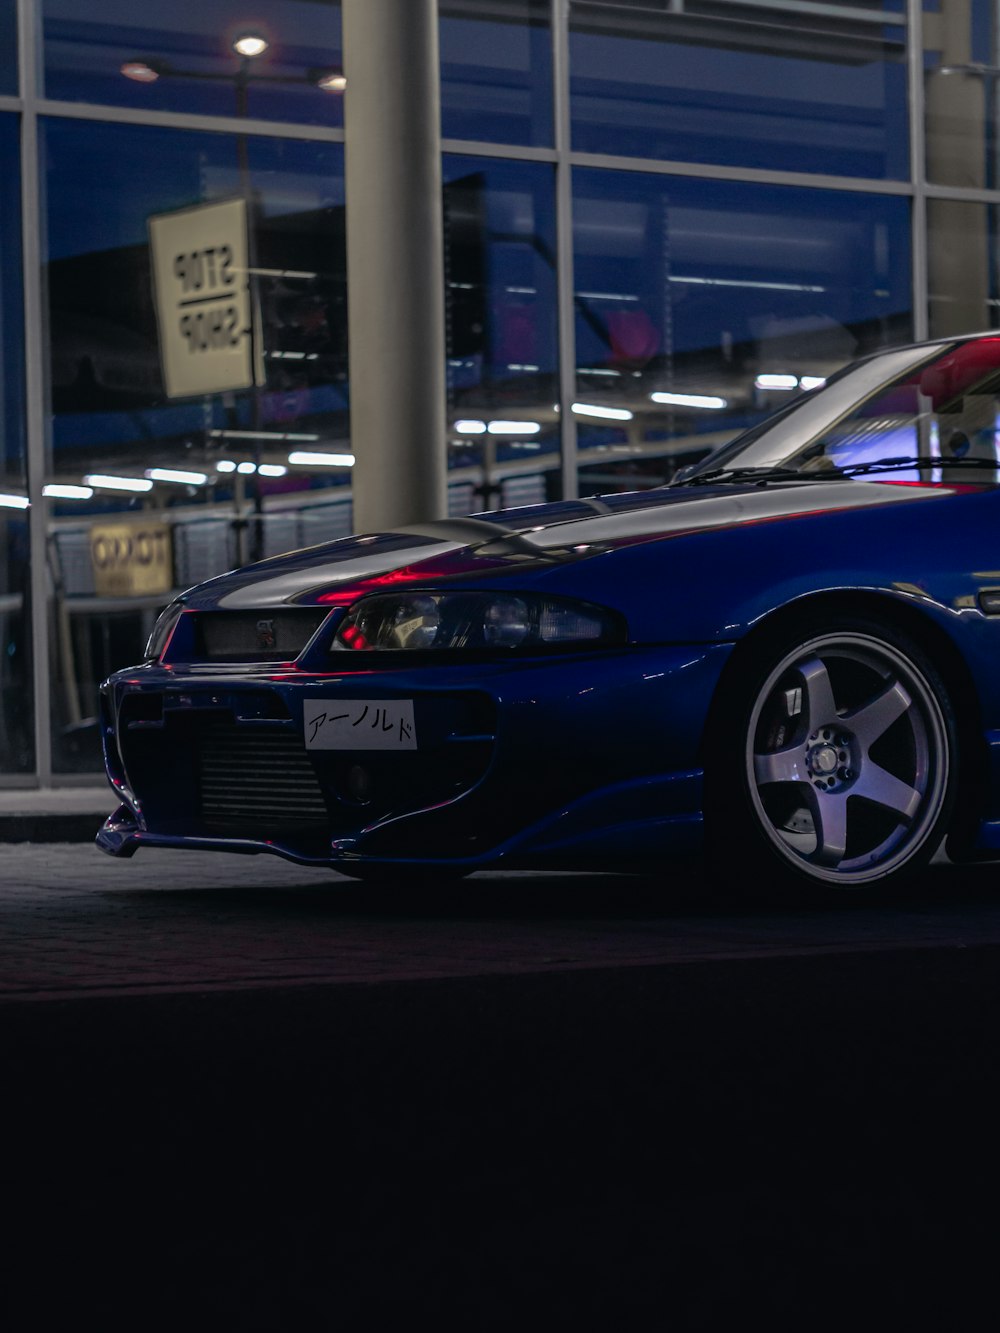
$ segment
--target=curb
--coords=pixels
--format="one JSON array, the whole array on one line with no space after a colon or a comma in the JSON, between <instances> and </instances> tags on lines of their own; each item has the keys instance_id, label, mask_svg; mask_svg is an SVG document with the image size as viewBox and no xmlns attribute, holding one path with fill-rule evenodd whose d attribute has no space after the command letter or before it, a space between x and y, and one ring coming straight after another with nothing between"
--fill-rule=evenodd
<instances>
[{"instance_id":1,"label":"curb","mask_svg":"<svg viewBox=\"0 0 1000 1333\"><path fill-rule=\"evenodd\" d=\"M0 843L48 843L93 842L107 815L71 813L63 814L22 813L0 815Z\"/></svg>"}]
</instances>

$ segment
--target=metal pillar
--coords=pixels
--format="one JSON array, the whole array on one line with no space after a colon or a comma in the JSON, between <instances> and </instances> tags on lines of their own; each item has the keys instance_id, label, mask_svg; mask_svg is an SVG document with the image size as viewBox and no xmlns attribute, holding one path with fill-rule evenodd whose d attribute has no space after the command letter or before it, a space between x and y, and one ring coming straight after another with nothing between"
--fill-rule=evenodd
<instances>
[{"instance_id":1,"label":"metal pillar","mask_svg":"<svg viewBox=\"0 0 1000 1333\"><path fill-rule=\"evenodd\" d=\"M439 68L436 0L343 0L344 68L348 83L345 98L345 174L352 445L356 460L352 478L355 530L370 531L428 520L446 515L445 338Z\"/></svg>"}]
</instances>

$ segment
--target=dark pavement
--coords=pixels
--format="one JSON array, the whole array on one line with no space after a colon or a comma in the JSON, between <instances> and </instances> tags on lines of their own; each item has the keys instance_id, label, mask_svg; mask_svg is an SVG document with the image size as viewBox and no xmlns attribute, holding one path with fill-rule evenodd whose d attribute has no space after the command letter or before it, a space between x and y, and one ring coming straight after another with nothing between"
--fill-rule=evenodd
<instances>
[{"instance_id":1,"label":"dark pavement","mask_svg":"<svg viewBox=\"0 0 1000 1333\"><path fill-rule=\"evenodd\" d=\"M71 845L0 848L0 1067L4 1072L5 1329L53 1329L71 1320L105 1328L380 1329L400 1326L731 1329L749 1322L796 1329L977 1328L995 1325L1000 906L995 867L934 867L899 906L789 911L705 896L697 868L665 883L610 876L481 875L438 894L368 886L269 859L147 852L123 864Z\"/></svg>"}]
</instances>

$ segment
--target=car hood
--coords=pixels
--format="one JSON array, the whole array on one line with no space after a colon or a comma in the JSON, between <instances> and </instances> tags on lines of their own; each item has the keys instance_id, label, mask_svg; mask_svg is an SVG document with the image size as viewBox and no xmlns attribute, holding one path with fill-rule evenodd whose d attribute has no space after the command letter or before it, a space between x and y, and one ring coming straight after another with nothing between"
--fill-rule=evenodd
<instances>
[{"instance_id":1,"label":"car hood","mask_svg":"<svg viewBox=\"0 0 1000 1333\"><path fill-rule=\"evenodd\" d=\"M842 481L789 484L672 488L497 512L477 517L443 520L378 534L361 535L277 557L222 576L192 590L183 597L189 608L234 610L295 605L343 606L366 593L391 590L404 584L429 585L503 579L523 584L567 565L613 554L616 550L762 523L782 523L841 512L939 502L955 493L950 487Z\"/></svg>"}]
</instances>

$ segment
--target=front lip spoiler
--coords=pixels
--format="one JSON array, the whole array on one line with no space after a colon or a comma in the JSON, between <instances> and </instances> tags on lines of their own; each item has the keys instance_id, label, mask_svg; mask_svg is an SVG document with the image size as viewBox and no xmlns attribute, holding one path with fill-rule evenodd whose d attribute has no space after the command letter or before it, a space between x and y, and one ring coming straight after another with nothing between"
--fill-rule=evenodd
<instances>
[{"instance_id":1,"label":"front lip spoiler","mask_svg":"<svg viewBox=\"0 0 1000 1333\"><path fill-rule=\"evenodd\" d=\"M255 855L265 853L275 854L299 864L329 867L332 863L329 857L308 857L276 842L247 839L159 834L142 829L129 807L122 805L104 824L96 836L95 843L100 850L112 856L126 858L133 856L140 847L145 846L181 849L224 851L238 854Z\"/></svg>"},{"instance_id":2,"label":"front lip spoiler","mask_svg":"<svg viewBox=\"0 0 1000 1333\"><path fill-rule=\"evenodd\" d=\"M654 856L662 853L664 838L676 852L689 852L701 849L702 821L700 806L701 769L624 783L613 792L619 802L625 797L625 808L618 806L617 817L602 824L594 837L587 828L596 801L592 795L550 814L533 826L476 855L463 857L388 857L364 853L364 835L333 838L328 855L310 856L278 841L152 833L141 826L134 812L124 804L107 820L95 838L97 847L115 857L130 857L142 846L231 852L245 855L272 854L297 864L332 869L361 866L448 868L465 871L503 867L554 868L590 863L590 857L620 859L623 845ZM645 786L654 800L638 818L628 808L632 797Z\"/></svg>"}]
</instances>

